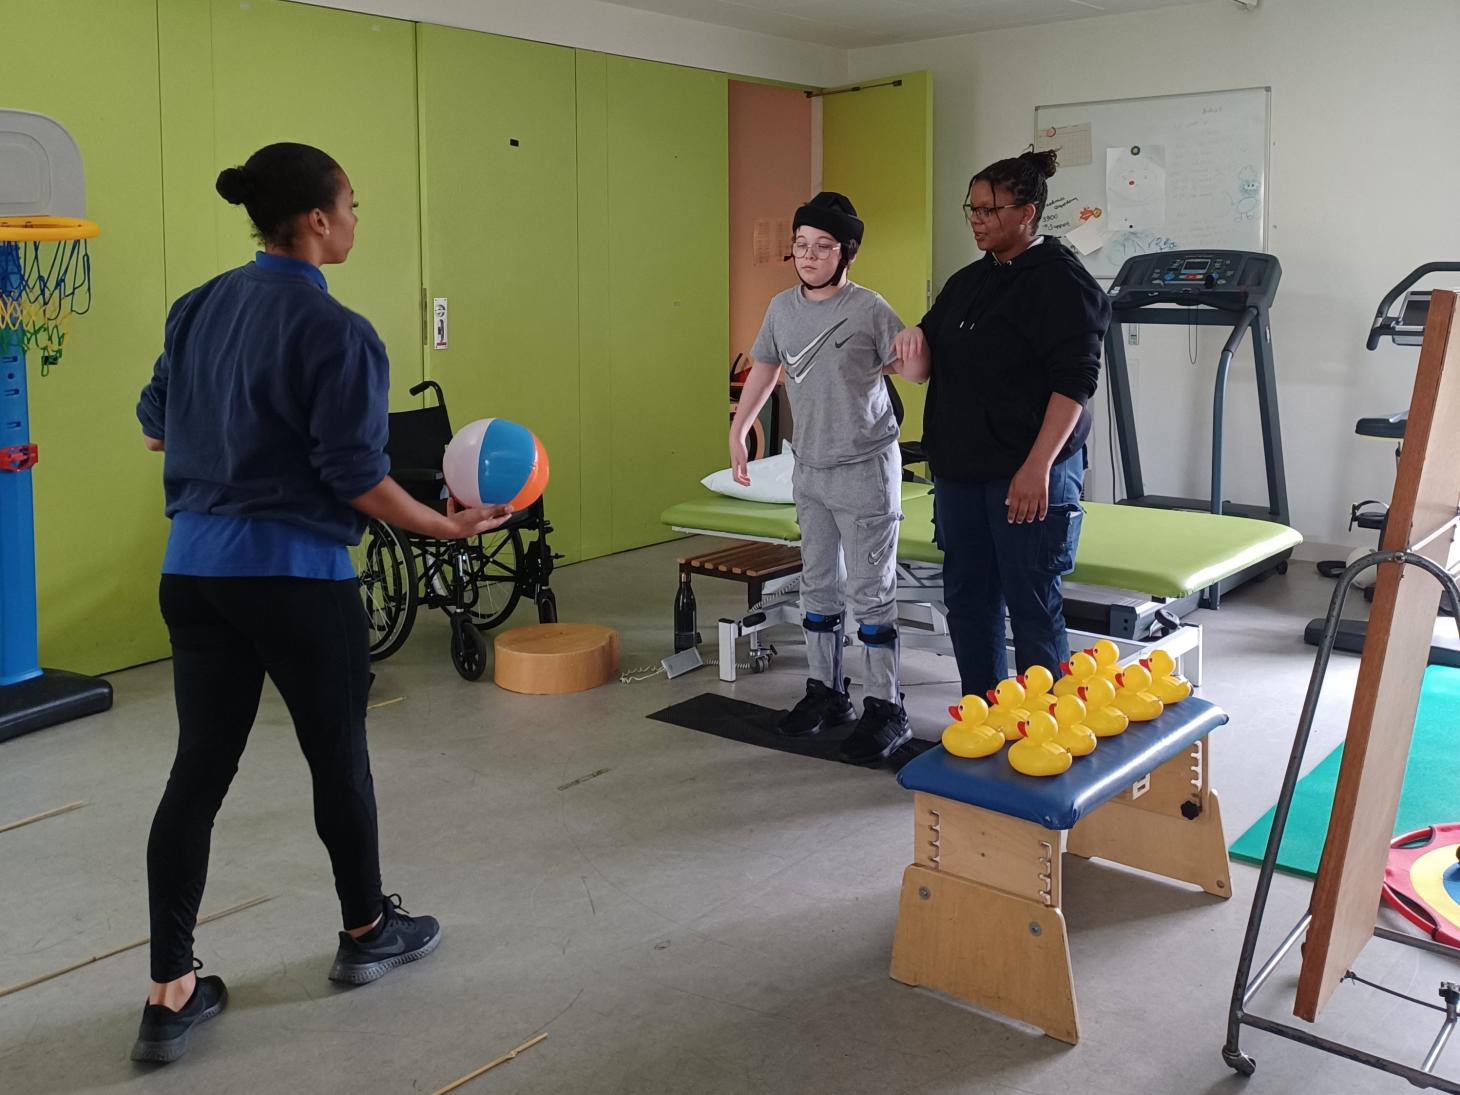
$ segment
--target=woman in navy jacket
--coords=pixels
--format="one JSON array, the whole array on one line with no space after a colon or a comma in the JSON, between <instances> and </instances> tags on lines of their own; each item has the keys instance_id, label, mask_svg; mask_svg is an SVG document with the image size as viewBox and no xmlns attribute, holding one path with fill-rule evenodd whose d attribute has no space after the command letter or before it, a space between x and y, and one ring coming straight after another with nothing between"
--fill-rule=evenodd
<instances>
[{"instance_id":1,"label":"woman in navy jacket","mask_svg":"<svg viewBox=\"0 0 1460 1095\"><path fill-rule=\"evenodd\" d=\"M330 297L321 266L345 262L355 241L355 195L343 170L323 151L301 144L274 144L220 174L215 188L226 201L245 206L263 248L252 263L220 275L176 301L166 322L164 348L136 409L147 448L164 452L165 509L171 521L159 597L171 644L180 742L148 843L152 983L133 1058L169 1062L184 1052L194 1027L222 1011L227 993L219 977L196 977L192 935L206 879L211 829L247 741L267 674L287 705L312 776L316 830L329 852L344 923L330 979L362 984L435 949L441 930L434 917L409 917L381 888L375 799L365 736L366 697L370 679L367 629L347 545L359 543L368 517L437 538L470 537L499 526L509 517L505 506L441 514L415 501L390 478L386 452L389 366L384 346L368 322Z\"/></svg>"}]
</instances>

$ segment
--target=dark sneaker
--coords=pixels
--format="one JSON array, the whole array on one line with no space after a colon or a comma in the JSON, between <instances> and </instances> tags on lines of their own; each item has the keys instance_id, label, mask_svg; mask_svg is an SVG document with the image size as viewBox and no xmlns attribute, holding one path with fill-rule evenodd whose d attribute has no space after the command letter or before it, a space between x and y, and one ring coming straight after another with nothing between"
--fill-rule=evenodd
<instances>
[{"instance_id":1,"label":"dark sneaker","mask_svg":"<svg viewBox=\"0 0 1460 1095\"><path fill-rule=\"evenodd\" d=\"M161 1005L145 1004L138 1036L131 1051L131 1059L140 1062L169 1063L180 1057L187 1050L194 1028L221 1013L227 1002L227 990L221 978L214 976L198 977L193 994L180 1011L174 1011ZM201 963L194 959L194 970L201 969Z\"/></svg>"},{"instance_id":2,"label":"dark sneaker","mask_svg":"<svg viewBox=\"0 0 1460 1095\"><path fill-rule=\"evenodd\" d=\"M838 758L844 762L857 765L868 765L882 762L911 740L913 735L907 715L902 706L868 696L864 701L864 710L853 731L842 744Z\"/></svg>"},{"instance_id":3,"label":"dark sneaker","mask_svg":"<svg viewBox=\"0 0 1460 1095\"><path fill-rule=\"evenodd\" d=\"M837 691L816 679L808 679L805 696L781 718L777 725L777 732L783 737L797 737L813 735L824 728L843 724L852 720L856 715L846 691Z\"/></svg>"},{"instance_id":4,"label":"dark sneaker","mask_svg":"<svg viewBox=\"0 0 1460 1095\"><path fill-rule=\"evenodd\" d=\"M432 952L440 944L441 932L439 921L429 916L412 917L401 906L399 894L383 898L382 920L372 931L356 940L343 930L339 934L339 949L328 976L331 981L357 985L375 981L393 969L424 957Z\"/></svg>"}]
</instances>

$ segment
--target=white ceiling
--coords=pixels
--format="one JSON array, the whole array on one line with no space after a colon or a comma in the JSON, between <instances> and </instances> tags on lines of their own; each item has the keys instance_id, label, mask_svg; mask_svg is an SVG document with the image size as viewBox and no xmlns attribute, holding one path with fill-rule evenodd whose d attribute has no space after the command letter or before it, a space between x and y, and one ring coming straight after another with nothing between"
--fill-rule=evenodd
<instances>
[{"instance_id":1,"label":"white ceiling","mask_svg":"<svg viewBox=\"0 0 1460 1095\"><path fill-rule=\"evenodd\" d=\"M1201 2L1205 0L607 0L618 5L696 20L701 22L829 46L852 49L1109 14L1138 11Z\"/></svg>"}]
</instances>

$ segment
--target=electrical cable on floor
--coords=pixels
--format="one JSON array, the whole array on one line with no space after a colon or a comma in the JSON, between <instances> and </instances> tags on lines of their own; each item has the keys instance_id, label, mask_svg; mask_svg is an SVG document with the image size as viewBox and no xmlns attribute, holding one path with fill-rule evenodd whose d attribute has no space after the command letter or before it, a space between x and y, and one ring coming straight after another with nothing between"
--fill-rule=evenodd
<instances>
[{"instance_id":1,"label":"electrical cable on floor","mask_svg":"<svg viewBox=\"0 0 1460 1095\"><path fill-rule=\"evenodd\" d=\"M630 684L652 679L665 674L667 669L661 664L655 665L645 665L620 673L620 684ZM736 669L741 670L748 670L752 667L750 661L736 662Z\"/></svg>"}]
</instances>

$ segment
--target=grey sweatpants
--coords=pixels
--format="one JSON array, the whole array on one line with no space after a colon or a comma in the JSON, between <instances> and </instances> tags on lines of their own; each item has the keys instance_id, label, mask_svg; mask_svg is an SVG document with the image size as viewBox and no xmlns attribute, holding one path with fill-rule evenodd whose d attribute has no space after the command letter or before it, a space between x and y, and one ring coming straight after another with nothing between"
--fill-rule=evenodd
<instances>
[{"instance_id":1,"label":"grey sweatpants","mask_svg":"<svg viewBox=\"0 0 1460 1095\"><path fill-rule=\"evenodd\" d=\"M901 472L899 449L894 445L866 460L822 469L796 463L792 488L801 535L802 570L801 585L802 608L808 619L841 618L848 607L859 629L865 648L864 695L901 704L896 633L896 568ZM837 690L842 689L842 631L805 628L810 675Z\"/></svg>"}]
</instances>

